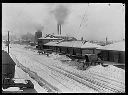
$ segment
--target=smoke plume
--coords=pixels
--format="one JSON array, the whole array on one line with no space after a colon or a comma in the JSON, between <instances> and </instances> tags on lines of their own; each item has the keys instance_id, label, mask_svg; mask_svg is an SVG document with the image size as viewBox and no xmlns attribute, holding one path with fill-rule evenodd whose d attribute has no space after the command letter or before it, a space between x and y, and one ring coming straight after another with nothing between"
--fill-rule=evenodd
<instances>
[{"instance_id":1,"label":"smoke plume","mask_svg":"<svg viewBox=\"0 0 128 95\"><path fill-rule=\"evenodd\" d=\"M60 5L56 7L55 10L52 11L53 15L54 13L55 19L56 19L58 24L64 24L64 22L67 17L69 13L69 11L67 7L63 5Z\"/></svg>"}]
</instances>

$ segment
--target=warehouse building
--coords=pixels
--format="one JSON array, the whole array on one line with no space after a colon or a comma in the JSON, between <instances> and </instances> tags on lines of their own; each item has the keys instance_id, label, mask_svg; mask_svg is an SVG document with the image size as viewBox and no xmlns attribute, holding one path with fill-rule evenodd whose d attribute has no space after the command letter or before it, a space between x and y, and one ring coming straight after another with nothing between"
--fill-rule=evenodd
<instances>
[{"instance_id":1,"label":"warehouse building","mask_svg":"<svg viewBox=\"0 0 128 95\"><path fill-rule=\"evenodd\" d=\"M107 45L103 47L98 48L100 51L101 49L101 55L104 61L108 61L113 62L125 64L125 41L120 41L122 42L117 42L113 44Z\"/></svg>"},{"instance_id":2,"label":"warehouse building","mask_svg":"<svg viewBox=\"0 0 128 95\"><path fill-rule=\"evenodd\" d=\"M63 41L59 43L57 42L50 42L43 45L47 46L49 48L53 49L53 51L61 52L61 53L74 56L84 56L86 54L95 54L100 53L98 51L100 50L96 50L97 47L101 47L99 45L93 44L86 41Z\"/></svg>"}]
</instances>

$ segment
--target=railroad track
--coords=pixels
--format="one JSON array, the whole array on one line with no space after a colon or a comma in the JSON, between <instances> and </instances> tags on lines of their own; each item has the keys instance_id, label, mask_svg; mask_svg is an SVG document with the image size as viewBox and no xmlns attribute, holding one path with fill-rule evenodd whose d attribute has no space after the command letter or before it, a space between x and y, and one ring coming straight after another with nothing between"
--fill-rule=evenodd
<instances>
[{"instance_id":1,"label":"railroad track","mask_svg":"<svg viewBox=\"0 0 128 95\"><path fill-rule=\"evenodd\" d=\"M15 55L13 55L11 54L13 58L14 61L16 61L18 67L20 67L24 72L28 73L29 76L33 79L38 82L39 85L45 89L46 89L47 92L56 93L61 93L61 91L57 88L53 86L39 76L38 75L37 73L32 71L28 68L27 68L20 63L19 62L16 58Z\"/></svg>"},{"instance_id":2,"label":"railroad track","mask_svg":"<svg viewBox=\"0 0 128 95\"><path fill-rule=\"evenodd\" d=\"M106 93L105 88L108 92L109 89L109 92L116 92L114 93L119 92L123 92L124 88L122 87L120 87L120 84L115 83L118 85L112 84L104 79L99 79L102 77L98 78L97 77L95 74L94 76L88 73L87 75L86 73L84 77L78 74L74 73L68 71L66 72L70 72L69 73L81 78L82 79L84 79L93 83L94 84L95 84L101 87L101 89L103 88L103 93L105 91ZM97 88L98 91L100 91L100 89ZM62 67L61 69L63 69ZM109 81L110 81L110 80L109 79ZM114 80L114 82L115 82L115 81ZM93 85L92 84L92 86L93 86ZM121 85L121 86L122 86L123 85ZM95 90L95 87L94 88ZM102 90L101 90L101 91L102 91Z\"/></svg>"},{"instance_id":3,"label":"railroad track","mask_svg":"<svg viewBox=\"0 0 128 95\"><path fill-rule=\"evenodd\" d=\"M86 77L81 77L81 76L68 71L63 69L63 68L55 66L51 65L53 66L49 66L45 64L44 64L38 60L37 59L33 59L36 61L42 65L43 65L47 67L51 70L55 71L66 76L67 77L68 77L76 81L89 87L99 92L101 92L105 93L103 92L110 93L108 92L113 93L123 93L122 89L117 89L114 87L112 86L114 85L108 85L108 83L107 82L99 81L100 80L95 78L97 77L94 78L93 76L93 78L89 76L89 75L88 73ZM32 54L29 54L30 57L30 55L34 57Z\"/></svg>"},{"instance_id":4,"label":"railroad track","mask_svg":"<svg viewBox=\"0 0 128 95\"><path fill-rule=\"evenodd\" d=\"M29 73L30 76L34 79L32 76L32 74L31 73L33 73L34 76L36 76L37 79L37 74L34 74L34 72L33 71L31 72L30 69L23 66L22 64L19 64L20 66L19 67L22 67L23 70L25 71L26 73ZM51 92L57 92L57 93L61 93L62 92L54 89L54 87L51 88L49 85L49 88L46 88L46 89L50 89ZM72 88L70 88L67 85L65 85L63 83L61 83L61 81L59 83L61 83L62 85L65 86L66 88L71 89L73 91ZM52 68L47 66L49 68L49 70L55 71L55 69ZM51 76L53 78L58 81L57 79L55 79L55 77ZM41 83L39 85L43 87L44 86L44 84L43 85L40 85ZM44 73L44 70L40 68L41 70L43 70ZM58 71L60 74L63 74ZM23 68L26 68L25 70ZM44 64L43 66L45 66ZM40 77L38 76L38 77ZM26 70L27 69L27 70ZM45 72L46 72L46 71ZM64 75L64 74L63 75ZM38 82L38 81L37 81ZM46 83L46 82L45 82ZM83 90L84 91L84 90Z\"/></svg>"},{"instance_id":5,"label":"railroad track","mask_svg":"<svg viewBox=\"0 0 128 95\"><path fill-rule=\"evenodd\" d=\"M105 92L109 93L107 92L114 93L123 93L122 89L118 89L114 88L117 86L112 85L108 85L108 83L106 82L102 83L104 82L100 82L104 80L98 81L101 79L96 80L96 77L90 78L87 74L86 76L88 77L84 77L84 78L79 75L76 74L63 69L63 68L55 66L52 65L52 67L45 64L42 64L39 60L35 59L37 61L43 65L47 66L47 67L60 73L65 75L66 76L75 80L83 84L88 86L89 87L94 89L100 92ZM115 82L114 80L113 82Z\"/></svg>"}]
</instances>

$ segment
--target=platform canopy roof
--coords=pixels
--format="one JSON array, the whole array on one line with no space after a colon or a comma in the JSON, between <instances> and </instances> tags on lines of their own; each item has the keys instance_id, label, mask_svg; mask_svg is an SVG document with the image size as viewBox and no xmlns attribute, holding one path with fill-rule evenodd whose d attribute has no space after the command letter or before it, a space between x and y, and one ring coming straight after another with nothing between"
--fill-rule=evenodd
<instances>
[{"instance_id":1,"label":"platform canopy roof","mask_svg":"<svg viewBox=\"0 0 128 95\"><path fill-rule=\"evenodd\" d=\"M82 48L97 48L102 47L102 46L92 43L88 42L87 42L80 47Z\"/></svg>"},{"instance_id":2,"label":"platform canopy roof","mask_svg":"<svg viewBox=\"0 0 128 95\"><path fill-rule=\"evenodd\" d=\"M121 51L125 51L125 41L122 41L118 42L111 44L98 48L98 49L105 50L110 50Z\"/></svg>"}]
</instances>

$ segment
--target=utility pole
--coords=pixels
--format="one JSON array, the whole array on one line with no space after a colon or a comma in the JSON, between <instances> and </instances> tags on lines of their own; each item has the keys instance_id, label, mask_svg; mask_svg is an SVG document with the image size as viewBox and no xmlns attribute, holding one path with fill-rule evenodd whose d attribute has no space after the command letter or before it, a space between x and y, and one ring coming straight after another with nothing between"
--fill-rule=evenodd
<instances>
[{"instance_id":1,"label":"utility pole","mask_svg":"<svg viewBox=\"0 0 128 95\"><path fill-rule=\"evenodd\" d=\"M9 39L9 30L8 33L8 55L9 53L9 42L10 44Z\"/></svg>"},{"instance_id":2,"label":"utility pole","mask_svg":"<svg viewBox=\"0 0 128 95\"><path fill-rule=\"evenodd\" d=\"M106 36L106 45L108 44L107 41L108 43L108 38Z\"/></svg>"}]
</instances>

